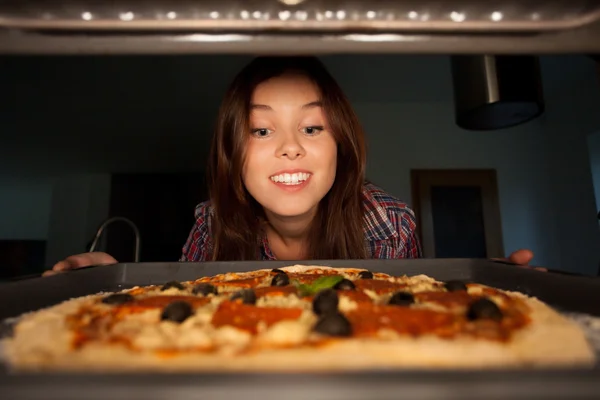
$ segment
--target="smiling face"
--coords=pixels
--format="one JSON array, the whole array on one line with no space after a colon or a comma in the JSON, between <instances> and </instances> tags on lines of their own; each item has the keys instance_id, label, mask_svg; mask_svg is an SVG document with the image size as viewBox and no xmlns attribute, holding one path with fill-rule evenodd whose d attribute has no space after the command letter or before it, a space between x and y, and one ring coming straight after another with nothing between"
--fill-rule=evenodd
<instances>
[{"instance_id":1,"label":"smiling face","mask_svg":"<svg viewBox=\"0 0 600 400\"><path fill-rule=\"evenodd\" d=\"M322 109L320 92L315 84L309 79L302 75L288 73L263 82L256 87L251 100L249 122L250 130L243 173L243 183L254 199L263 206L267 214L271 213L280 217L297 217L314 214L320 201L330 190L335 180L337 160L337 146L333 136L329 130L327 120Z\"/></svg>"}]
</instances>

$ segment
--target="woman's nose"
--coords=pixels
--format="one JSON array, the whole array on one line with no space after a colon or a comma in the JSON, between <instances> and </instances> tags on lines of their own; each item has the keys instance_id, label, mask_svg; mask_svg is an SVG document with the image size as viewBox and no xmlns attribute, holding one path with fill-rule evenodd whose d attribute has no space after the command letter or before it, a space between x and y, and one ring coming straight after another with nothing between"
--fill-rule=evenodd
<instances>
[{"instance_id":1,"label":"woman's nose","mask_svg":"<svg viewBox=\"0 0 600 400\"><path fill-rule=\"evenodd\" d=\"M293 133L288 133L283 136L282 141L278 149L278 157L286 157L292 160L301 157L305 154L305 150L300 141L298 137Z\"/></svg>"}]
</instances>

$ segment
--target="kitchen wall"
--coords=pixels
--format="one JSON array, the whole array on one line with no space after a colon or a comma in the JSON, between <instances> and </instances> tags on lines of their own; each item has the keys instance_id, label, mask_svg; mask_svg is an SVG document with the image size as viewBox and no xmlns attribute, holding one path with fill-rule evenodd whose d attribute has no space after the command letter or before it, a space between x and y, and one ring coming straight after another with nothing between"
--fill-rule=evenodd
<instances>
[{"instance_id":1,"label":"kitchen wall","mask_svg":"<svg viewBox=\"0 0 600 400\"><path fill-rule=\"evenodd\" d=\"M52 187L52 182L45 177L20 176L10 175L5 173L0 175L0 239L12 239L45 240L48 236L49 223L51 211Z\"/></svg>"},{"instance_id":2,"label":"kitchen wall","mask_svg":"<svg viewBox=\"0 0 600 400\"><path fill-rule=\"evenodd\" d=\"M588 136L588 145L590 161L592 173L593 181L596 203L596 208L600 214L600 131ZM598 222L600 223L600 219Z\"/></svg>"},{"instance_id":3,"label":"kitchen wall","mask_svg":"<svg viewBox=\"0 0 600 400\"><path fill-rule=\"evenodd\" d=\"M50 218L48 229L46 259L49 265L69 255L81 253L86 250L88 244L94 236L100 224L108 217L110 194L110 174L71 174L52 179L53 183Z\"/></svg>"},{"instance_id":4,"label":"kitchen wall","mask_svg":"<svg viewBox=\"0 0 600 400\"><path fill-rule=\"evenodd\" d=\"M107 213L109 172L202 171L216 108L228 81L248 59L244 57L224 56L220 57L146 58L73 58L26 60L0 60L0 84L11 89L11 96L2 96L0 114L0 176L0 193L0 238L7 238L19 231L21 236L48 237L48 265L69 254L81 251ZM493 132L466 132L454 126L449 61L447 57L370 56L366 57L337 56L323 58L350 97L368 133L369 155L368 178L410 204L410 168L493 168L497 170L506 253L522 247L531 248L536 254L535 263L571 271L595 274L600 260L600 241L586 136L600 130L600 91L592 62L583 57L544 57L543 70L548 112L541 118L519 127ZM36 212L22 212L26 207Z\"/></svg>"}]
</instances>

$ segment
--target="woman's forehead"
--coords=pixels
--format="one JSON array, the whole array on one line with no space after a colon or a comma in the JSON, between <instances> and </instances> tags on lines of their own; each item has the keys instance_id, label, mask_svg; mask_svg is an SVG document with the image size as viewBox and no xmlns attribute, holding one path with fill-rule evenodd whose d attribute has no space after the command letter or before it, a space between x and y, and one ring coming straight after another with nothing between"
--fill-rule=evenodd
<instances>
[{"instance_id":1,"label":"woman's forehead","mask_svg":"<svg viewBox=\"0 0 600 400\"><path fill-rule=\"evenodd\" d=\"M320 100L320 91L316 84L311 79L304 75L296 73L287 73L280 76L274 77L259 84L255 89L252 96L252 104L267 104L270 102L298 103L299 106Z\"/></svg>"}]
</instances>

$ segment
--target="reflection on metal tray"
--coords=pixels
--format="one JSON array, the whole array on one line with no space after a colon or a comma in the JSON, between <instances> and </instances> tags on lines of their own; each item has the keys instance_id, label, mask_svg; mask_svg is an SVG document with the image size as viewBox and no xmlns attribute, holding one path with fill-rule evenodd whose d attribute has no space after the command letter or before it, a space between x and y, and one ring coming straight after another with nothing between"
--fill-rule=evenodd
<instances>
[{"instance_id":1,"label":"reflection on metal tray","mask_svg":"<svg viewBox=\"0 0 600 400\"><path fill-rule=\"evenodd\" d=\"M47 399L49 395L62 399L156 399L174 396L186 399L200 395L212 399L230 399L250 395L261 400L280 399L283 395L288 399L396 399L400 397L427 399L565 399L599 398L600 390L600 368L591 370L539 371L400 371L327 374L245 374L136 374L114 376L100 375L22 375L10 376L0 372L0 390L6 398L33 399ZM245 271L264 268L273 268L293 264L289 262L270 261L263 262L183 263L157 263L121 264L83 269L50 277L18 281L0 284L0 319L9 318L74 297L139 285L159 284L172 280L184 281L228 271ZM459 279L473 281L508 290L520 291L537 297L566 312L600 316L600 279L534 271L485 260L461 259L442 260L418 259L414 260L315 261L298 263L363 268L398 275L426 274L440 280Z\"/></svg>"},{"instance_id":2,"label":"reflection on metal tray","mask_svg":"<svg viewBox=\"0 0 600 400\"><path fill-rule=\"evenodd\" d=\"M581 27L600 18L600 3L592 0L549 1L533 0L506 0L502 2L486 2L479 0L432 1L414 0L247 0L171 0L167 2L155 0L81 1L18 0L0 2L0 26L23 29L144 30L157 31L172 30L177 31L188 30L203 31L217 29L224 31L255 31L259 30L308 31L319 32L335 30L375 29L393 31L487 31L539 31Z\"/></svg>"},{"instance_id":3,"label":"reflection on metal tray","mask_svg":"<svg viewBox=\"0 0 600 400\"><path fill-rule=\"evenodd\" d=\"M507 0L494 2L478 0L433 1L411 0L237 0L229 1L207 0L122 0L107 2L79 0L10 0L0 2L0 54L196 54L200 53L279 54L390 53L419 54L529 54L600 53L600 3L595 0Z\"/></svg>"}]
</instances>

